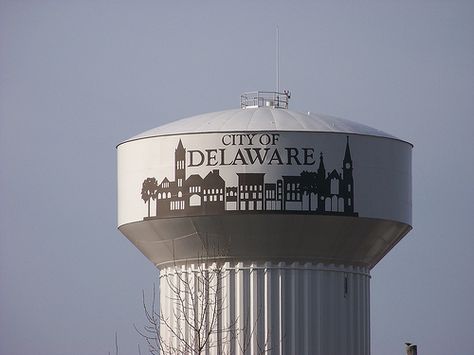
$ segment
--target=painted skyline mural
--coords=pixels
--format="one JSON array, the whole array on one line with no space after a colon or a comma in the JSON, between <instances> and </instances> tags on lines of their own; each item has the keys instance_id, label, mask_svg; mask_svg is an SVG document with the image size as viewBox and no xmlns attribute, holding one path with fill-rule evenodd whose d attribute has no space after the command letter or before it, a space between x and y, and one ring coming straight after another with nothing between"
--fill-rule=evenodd
<instances>
[{"instance_id":1,"label":"painted skyline mural","mask_svg":"<svg viewBox=\"0 0 474 355\"><path fill-rule=\"evenodd\" d=\"M354 209L354 192L353 163L349 143L349 137L347 136L345 151L342 161L342 170L326 170L323 153L320 153L318 169L313 171L305 170L298 175L284 175L275 181L266 181L264 172L250 173L245 172L236 173L238 182L236 186L229 186L220 174L219 169L212 169L203 177L198 174L186 175L186 150L180 138L175 150L174 159L174 168L175 178L172 182L167 176L159 182L156 177L148 177L142 182L141 198L147 206L147 213L143 220L181 216L216 215L228 213L293 213L348 216L357 217L358 213Z\"/></svg>"}]
</instances>

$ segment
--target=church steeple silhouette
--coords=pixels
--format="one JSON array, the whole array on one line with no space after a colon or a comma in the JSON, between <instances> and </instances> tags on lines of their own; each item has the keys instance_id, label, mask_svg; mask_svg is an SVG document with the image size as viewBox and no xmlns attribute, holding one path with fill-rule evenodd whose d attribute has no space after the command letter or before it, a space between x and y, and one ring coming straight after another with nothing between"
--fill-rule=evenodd
<instances>
[{"instance_id":1,"label":"church steeple silhouette","mask_svg":"<svg viewBox=\"0 0 474 355\"><path fill-rule=\"evenodd\" d=\"M349 136L347 136L345 154L343 163L345 164L348 163L352 165L352 160L349 145Z\"/></svg>"},{"instance_id":2,"label":"church steeple silhouette","mask_svg":"<svg viewBox=\"0 0 474 355\"><path fill-rule=\"evenodd\" d=\"M318 177L321 179L325 179L326 175L324 163L323 157L323 153L321 151L320 154L320 160L318 170Z\"/></svg>"},{"instance_id":3,"label":"church steeple silhouette","mask_svg":"<svg viewBox=\"0 0 474 355\"><path fill-rule=\"evenodd\" d=\"M186 178L186 174L185 159L186 151L184 147L183 146L181 139L180 139L177 147L175 151L175 180L177 183L177 187L182 187L184 182Z\"/></svg>"},{"instance_id":4,"label":"church steeple silhouette","mask_svg":"<svg viewBox=\"0 0 474 355\"><path fill-rule=\"evenodd\" d=\"M319 166L317 172L317 179L316 177L317 183L317 190L318 196L320 200L317 205L317 211L321 213L325 211L324 201L324 197L323 197L328 191L328 185L326 182L326 172L324 162L323 154L324 153L320 152L320 157Z\"/></svg>"},{"instance_id":5,"label":"church steeple silhouette","mask_svg":"<svg viewBox=\"0 0 474 355\"><path fill-rule=\"evenodd\" d=\"M343 174L341 184L341 189L340 193L344 199L344 211L349 213L353 213L354 209L354 193L353 170L353 164L349 144L349 136L347 136L346 147L345 152L342 169Z\"/></svg>"}]
</instances>

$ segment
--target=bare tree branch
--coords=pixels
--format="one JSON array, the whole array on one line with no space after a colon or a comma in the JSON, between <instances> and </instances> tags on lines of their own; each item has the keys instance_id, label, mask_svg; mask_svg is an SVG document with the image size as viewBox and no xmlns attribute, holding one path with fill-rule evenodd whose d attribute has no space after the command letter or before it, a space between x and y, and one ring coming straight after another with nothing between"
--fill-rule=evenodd
<instances>
[{"instance_id":1,"label":"bare tree branch","mask_svg":"<svg viewBox=\"0 0 474 355\"><path fill-rule=\"evenodd\" d=\"M267 343L261 344L255 335L263 309L259 309L255 318L250 321L250 310L245 310L244 315L232 316L227 311L228 304L225 299L228 294L224 280L236 271L231 270L228 263L221 262L216 256L207 252L192 263L184 262L179 264L175 263L160 272L160 285L167 291L161 294L161 302L157 303L156 288L154 284L150 304L147 304L144 291L142 291L142 303L147 324L139 330L134 324L135 331L146 341L150 355L165 355L186 354L199 355L215 348L220 355L232 354L231 347L237 347L240 353L247 354L252 347L255 354L266 354L270 350ZM270 337L266 336L263 341L267 341Z\"/></svg>"}]
</instances>

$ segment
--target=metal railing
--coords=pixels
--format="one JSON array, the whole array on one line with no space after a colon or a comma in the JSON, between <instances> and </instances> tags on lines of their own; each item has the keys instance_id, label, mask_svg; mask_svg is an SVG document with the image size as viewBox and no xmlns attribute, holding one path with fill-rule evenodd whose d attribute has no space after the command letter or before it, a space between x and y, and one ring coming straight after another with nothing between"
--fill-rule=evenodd
<instances>
[{"instance_id":1,"label":"metal railing","mask_svg":"<svg viewBox=\"0 0 474 355\"><path fill-rule=\"evenodd\" d=\"M289 91L286 90L282 93L278 92L264 91L260 91L248 92L241 94L240 99L240 104L241 108L265 107L280 108L287 109L289 100L291 96Z\"/></svg>"}]
</instances>

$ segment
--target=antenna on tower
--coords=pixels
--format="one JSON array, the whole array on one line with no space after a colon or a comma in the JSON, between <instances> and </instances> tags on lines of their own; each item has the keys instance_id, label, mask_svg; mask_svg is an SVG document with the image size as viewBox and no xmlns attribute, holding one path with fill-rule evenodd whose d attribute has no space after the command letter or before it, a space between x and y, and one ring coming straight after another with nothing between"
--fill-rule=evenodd
<instances>
[{"instance_id":1,"label":"antenna on tower","mask_svg":"<svg viewBox=\"0 0 474 355\"><path fill-rule=\"evenodd\" d=\"M279 48L279 27L277 24L276 29L276 92L278 93L280 92L279 87L280 87L279 70L279 61L280 57Z\"/></svg>"}]
</instances>

